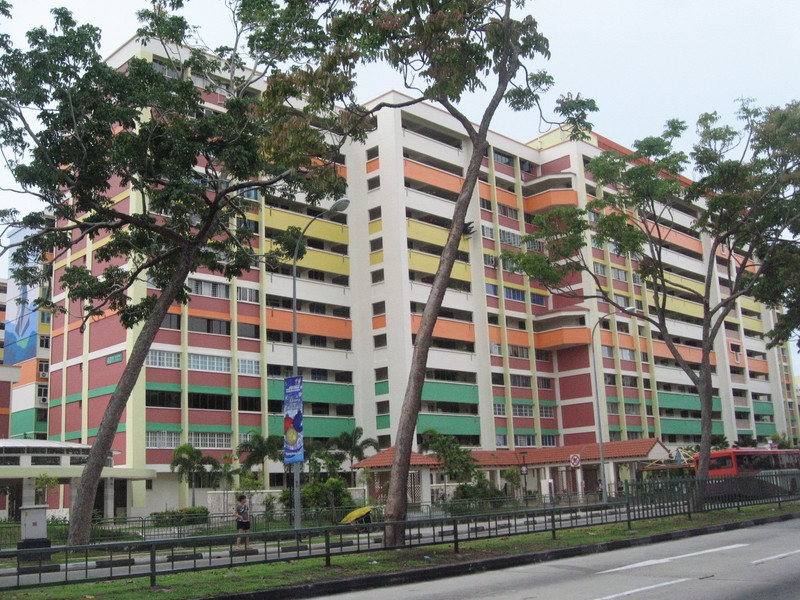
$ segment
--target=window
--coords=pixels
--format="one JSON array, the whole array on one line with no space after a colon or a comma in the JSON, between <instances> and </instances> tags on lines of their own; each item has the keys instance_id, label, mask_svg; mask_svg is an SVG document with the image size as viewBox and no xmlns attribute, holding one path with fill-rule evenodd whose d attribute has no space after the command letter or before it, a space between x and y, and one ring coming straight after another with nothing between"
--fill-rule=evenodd
<instances>
[{"instance_id":1,"label":"window","mask_svg":"<svg viewBox=\"0 0 800 600\"><path fill-rule=\"evenodd\" d=\"M485 266L493 268L496 267L497 261L497 257L493 255L487 254L483 254L483 262Z\"/></svg>"},{"instance_id":2,"label":"window","mask_svg":"<svg viewBox=\"0 0 800 600\"><path fill-rule=\"evenodd\" d=\"M619 281L628 282L628 274L625 270L613 267L611 269L612 278Z\"/></svg>"},{"instance_id":3,"label":"window","mask_svg":"<svg viewBox=\"0 0 800 600\"><path fill-rule=\"evenodd\" d=\"M178 391L156 390L146 390L145 398L146 402L146 406L150 407L171 408L180 408L181 398L181 393Z\"/></svg>"},{"instance_id":4,"label":"window","mask_svg":"<svg viewBox=\"0 0 800 600\"><path fill-rule=\"evenodd\" d=\"M498 214L518 221L518 209L514 208L498 203Z\"/></svg>"},{"instance_id":5,"label":"window","mask_svg":"<svg viewBox=\"0 0 800 600\"><path fill-rule=\"evenodd\" d=\"M370 240L370 250L371 252L375 252L383 249L383 244L382 237L380 237Z\"/></svg>"},{"instance_id":6,"label":"window","mask_svg":"<svg viewBox=\"0 0 800 600\"><path fill-rule=\"evenodd\" d=\"M493 385L499 386L503 386L504 384L504 377L503 373L498 373L495 372L491 373L491 381Z\"/></svg>"},{"instance_id":7,"label":"window","mask_svg":"<svg viewBox=\"0 0 800 600\"><path fill-rule=\"evenodd\" d=\"M180 431L146 431L146 447L152 449L167 448L165 449L177 448L180 444Z\"/></svg>"},{"instance_id":8,"label":"window","mask_svg":"<svg viewBox=\"0 0 800 600\"><path fill-rule=\"evenodd\" d=\"M493 154L495 162L508 166L513 166L513 158L510 156L498 150L494 150Z\"/></svg>"},{"instance_id":9,"label":"window","mask_svg":"<svg viewBox=\"0 0 800 600\"><path fill-rule=\"evenodd\" d=\"M494 240L494 231L492 226L488 225L482 225L481 228L482 237Z\"/></svg>"},{"instance_id":10,"label":"window","mask_svg":"<svg viewBox=\"0 0 800 600\"><path fill-rule=\"evenodd\" d=\"M502 355L502 344L495 342L490 342L490 354L499 356Z\"/></svg>"},{"instance_id":11,"label":"window","mask_svg":"<svg viewBox=\"0 0 800 600\"><path fill-rule=\"evenodd\" d=\"M603 242L596 236L592 236L591 239L592 247L596 249L601 249L601 251L604 247L604 246Z\"/></svg>"},{"instance_id":12,"label":"window","mask_svg":"<svg viewBox=\"0 0 800 600\"><path fill-rule=\"evenodd\" d=\"M50 366L49 361L43 360L38 361L38 367L39 375L42 379L48 377L49 373L49 368Z\"/></svg>"},{"instance_id":13,"label":"window","mask_svg":"<svg viewBox=\"0 0 800 600\"><path fill-rule=\"evenodd\" d=\"M531 304L537 306L546 306L546 296L531 292Z\"/></svg>"},{"instance_id":14,"label":"window","mask_svg":"<svg viewBox=\"0 0 800 600\"><path fill-rule=\"evenodd\" d=\"M542 435L542 446L547 447L555 447L557 443L556 436L554 435Z\"/></svg>"},{"instance_id":15,"label":"window","mask_svg":"<svg viewBox=\"0 0 800 600\"><path fill-rule=\"evenodd\" d=\"M375 381L384 381L388 380L388 367L379 367L374 370Z\"/></svg>"},{"instance_id":16,"label":"window","mask_svg":"<svg viewBox=\"0 0 800 600\"><path fill-rule=\"evenodd\" d=\"M381 401L376 403L376 414L390 414L390 401Z\"/></svg>"},{"instance_id":17,"label":"window","mask_svg":"<svg viewBox=\"0 0 800 600\"><path fill-rule=\"evenodd\" d=\"M487 295L497 297L499 293L499 289L497 284L486 283L486 293Z\"/></svg>"},{"instance_id":18,"label":"window","mask_svg":"<svg viewBox=\"0 0 800 600\"><path fill-rule=\"evenodd\" d=\"M259 290L254 288L238 286L237 289L237 300L239 301L253 303L259 303Z\"/></svg>"},{"instance_id":19,"label":"window","mask_svg":"<svg viewBox=\"0 0 800 600\"><path fill-rule=\"evenodd\" d=\"M634 388L638 386L638 379L636 376L626 375L622 375L621 379L623 387L634 387Z\"/></svg>"},{"instance_id":20,"label":"window","mask_svg":"<svg viewBox=\"0 0 800 600\"><path fill-rule=\"evenodd\" d=\"M368 191L371 191L379 188L380 186L380 176L369 179L368 179L367 183Z\"/></svg>"},{"instance_id":21,"label":"window","mask_svg":"<svg viewBox=\"0 0 800 600\"><path fill-rule=\"evenodd\" d=\"M240 396L238 398L238 410L245 412L261 412L261 398L257 396ZM241 442L241 434L240 435L240 444Z\"/></svg>"},{"instance_id":22,"label":"window","mask_svg":"<svg viewBox=\"0 0 800 600\"><path fill-rule=\"evenodd\" d=\"M526 241L526 246L527 250L534 252L538 252L540 253L544 252L544 245L543 241L530 239Z\"/></svg>"},{"instance_id":23,"label":"window","mask_svg":"<svg viewBox=\"0 0 800 600\"><path fill-rule=\"evenodd\" d=\"M552 362L552 352L548 350L538 350L538 348L535 352L535 357L537 361Z\"/></svg>"},{"instance_id":24,"label":"window","mask_svg":"<svg viewBox=\"0 0 800 600\"><path fill-rule=\"evenodd\" d=\"M614 374L604 374L603 376L605 385L610 386L616 386L616 375Z\"/></svg>"},{"instance_id":25,"label":"window","mask_svg":"<svg viewBox=\"0 0 800 600\"><path fill-rule=\"evenodd\" d=\"M239 358L237 362L238 371L240 375L247 375L260 376L260 361L251 359L243 359Z\"/></svg>"},{"instance_id":26,"label":"window","mask_svg":"<svg viewBox=\"0 0 800 600\"><path fill-rule=\"evenodd\" d=\"M550 406L540 406L539 408L540 418L554 418L554 407Z\"/></svg>"},{"instance_id":27,"label":"window","mask_svg":"<svg viewBox=\"0 0 800 600\"><path fill-rule=\"evenodd\" d=\"M531 377L526 375L512 374L510 376L510 384L512 387L516 387L531 388Z\"/></svg>"},{"instance_id":28,"label":"window","mask_svg":"<svg viewBox=\"0 0 800 600\"><path fill-rule=\"evenodd\" d=\"M494 416L506 416L506 408L505 404L501 404L495 403L493 406L493 412Z\"/></svg>"},{"instance_id":29,"label":"window","mask_svg":"<svg viewBox=\"0 0 800 600\"><path fill-rule=\"evenodd\" d=\"M223 283L213 282L190 278L187 283L191 294L219 298L229 298L229 284Z\"/></svg>"},{"instance_id":30,"label":"window","mask_svg":"<svg viewBox=\"0 0 800 600\"><path fill-rule=\"evenodd\" d=\"M491 211L492 209L492 204L490 200L485 198L480 197L480 208L486 210Z\"/></svg>"},{"instance_id":31,"label":"window","mask_svg":"<svg viewBox=\"0 0 800 600\"><path fill-rule=\"evenodd\" d=\"M520 247L521 243L521 238L519 233L514 232L502 229L499 229L499 234L500 242L504 244L510 245L516 247Z\"/></svg>"},{"instance_id":32,"label":"window","mask_svg":"<svg viewBox=\"0 0 800 600\"><path fill-rule=\"evenodd\" d=\"M537 385L539 389L552 389L553 385L553 379L548 377L537 377Z\"/></svg>"},{"instance_id":33,"label":"window","mask_svg":"<svg viewBox=\"0 0 800 600\"><path fill-rule=\"evenodd\" d=\"M508 348L509 352L509 356L515 358L529 358L529 351L528 347L523 346L509 345Z\"/></svg>"},{"instance_id":34,"label":"window","mask_svg":"<svg viewBox=\"0 0 800 600\"><path fill-rule=\"evenodd\" d=\"M624 405L625 415L632 415L636 416L640 414L640 409L638 404L633 404L627 403Z\"/></svg>"},{"instance_id":35,"label":"window","mask_svg":"<svg viewBox=\"0 0 800 600\"><path fill-rule=\"evenodd\" d=\"M596 223L599 219L599 215L597 212L593 211L588 211L587 214L588 221L591 223Z\"/></svg>"},{"instance_id":36,"label":"window","mask_svg":"<svg viewBox=\"0 0 800 600\"><path fill-rule=\"evenodd\" d=\"M162 321L161 328L165 329L169 329L180 330L181 326L181 315L177 314L167 313Z\"/></svg>"},{"instance_id":37,"label":"window","mask_svg":"<svg viewBox=\"0 0 800 600\"><path fill-rule=\"evenodd\" d=\"M308 311L313 314L317 314L324 315L326 314L327 308L324 303L314 302L310 302L308 307Z\"/></svg>"},{"instance_id":38,"label":"window","mask_svg":"<svg viewBox=\"0 0 800 600\"><path fill-rule=\"evenodd\" d=\"M40 323L45 324L50 324L52 321L52 313L48 311L39 311L40 319Z\"/></svg>"},{"instance_id":39,"label":"window","mask_svg":"<svg viewBox=\"0 0 800 600\"><path fill-rule=\"evenodd\" d=\"M310 338L310 345L313 347L318 347L323 348L327 347L327 339L325 336L313 335Z\"/></svg>"},{"instance_id":40,"label":"window","mask_svg":"<svg viewBox=\"0 0 800 600\"><path fill-rule=\"evenodd\" d=\"M524 159L520 159L520 167L521 171L531 174L535 174L535 168L534 164L529 161Z\"/></svg>"},{"instance_id":41,"label":"window","mask_svg":"<svg viewBox=\"0 0 800 600\"><path fill-rule=\"evenodd\" d=\"M606 267L603 263L595 262L593 264L593 270L596 275L601 276L605 276L607 272Z\"/></svg>"},{"instance_id":42,"label":"window","mask_svg":"<svg viewBox=\"0 0 800 600\"><path fill-rule=\"evenodd\" d=\"M309 280L320 281L325 281L325 273L322 271L312 269L307 272L307 277Z\"/></svg>"},{"instance_id":43,"label":"window","mask_svg":"<svg viewBox=\"0 0 800 600\"><path fill-rule=\"evenodd\" d=\"M193 392L189 392L188 397L188 408L195 409L231 411L231 395Z\"/></svg>"},{"instance_id":44,"label":"window","mask_svg":"<svg viewBox=\"0 0 800 600\"><path fill-rule=\"evenodd\" d=\"M631 349L625 348L620 348L619 351L621 360L631 361L635 361L635 351Z\"/></svg>"},{"instance_id":45,"label":"window","mask_svg":"<svg viewBox=\"0 0 800 600\"><path fill-rule=\"evenodd\" d=\"M627 296L619 294L614 294L614 299L615 303L625 307L629 306L629 299Z\"/></svg>"},{"instance_id":46,"label":"window","mask_svg":"<svg viewBox=\"0 0 800 600\"><path fill-rule=\"evenodd\" d=\"M612 415L616 415L619 414L619 407L618 403L614 402L608 402L607 405L607 410L608 414Z\"/></svg>"},{"instance_id":47,"label":"window","mask_svg":"<svg viewBox=\"0 0 800 600\"><path fill-rule=\"evenodd\" d=\"M49 394L49 390L48 385L41 384L37 384L37 397L40 398L47 398Z\"/></svg>"},{"instance_id":48,"label":"window","mask_svg":"<svg viewBox=\"0 0 800 600\"><path fill-rule=\"evenodd\" d=\"M509 300L516 301L525 302L525 291L513 288L505 287L504 292L505 298Z\"/></svg>"},{"instance_id":49,"label":"window","mask_svg":"<svg viewBox=\"0 0 800 600\"><path fill-rule=\"evenodd\" d=\"M146 360L145 365L149 367L170 368L180 369L180 354L177 352L158 350L151 350L148 353Z\"/></svg>"},{"instance_id":50,"label":"window","mask_svg":"<svg viewBox=\"0 0 800 600\"><path fill-rule=\"evenodd\" d=\"M535 446L535 435L531 434L518 434L514 436L515 444L517 446L531 447Z\"/></svg>"},{"instance_id":51,"label":"window","mask_svg":"<svg viewBox=\"0 0 800 600\"><path fill-rule=\"evenodd\" d=\"M371 272L371 280L373 284L379 283L384 281L384 269L379 269Z\"/></svg>"},{"instance_id":52,"label":"window","mask_svg":"<svg viewBox=\"0 0 800 600\"><path fill-rule=\"evenodd\" d=\"M372 303L372 312L373 316L385 314L386 312L385 308L385 304L386 303L383 301Z\"/></svg>"},{"instance_id":53,"label":"window","mask_svg":"<svg viewBox=\"0 0 800 600\"><path fill-rule=\"evenodd\" d=\"M228 357L212 355L198 354L190 353L188 356L188 370L194 370L211 372L230 373L231 365L231 359Z\"/></svg>"},{"instance_id":54,"label":"window","mask_svg":"<svg viewBox=\"0 0 800 600\"><path fill-rule=\"evenodd\" d=\"M230 322L223 320L189 316L188 330L194 332L221 335L230 335Z\"/></svg>"},{"instance_id":55,"label":"window","mask_svg":"<svg viewBox=\"0 0 800 600\"><path fill-rule=\"evenodd\" d=\"M632 282L637 285L641 285L642 281L641 276L637 273L632 273Z\"/></svg>"},{"instance_id":56,"label":"window","mask_svg":"<svg viewBox=\"0 0 800 600\"><path fill-rule=\"evenodd\" d=\"M508 446L507 435L505 434L496 434L496 446L501 447L506 447Z\"/></svg>"},{"instance_id":57,"label":"window","mask_svg":"<svg viewBox=\"0 0 800 600\"><path fill-rule=\"evenodd\" d=\"M256 339L260 339L260 326L256 324L245 323L239 322L237 325L237 333L239 337L245 338Z\"/></svg>"},{"instance_id":58,"label":"window","mask_svg":"<svg viewBox=\"0 0 800 600\"><path fill-rule=\"evenodd\" d=\"M374 336L374 348L382 348L387 346L387 338L386 334L380 334Z\"/></svg>"},{"instance_id":59,"label":"window","mask_svg":"<svg viewBox=\"0 0 800 600\"><path fill-rule=\"evenodd\" d=\"M605 358L614 358L614 350L612 346L607 346L603 345L602 348L602 356Z\"/></svg>"},{"instance_id":60,"label":"window","mask_svg":"<svg viewBox=\"0 0 800 600\"><path fill-rule=\"evenodd\" d=\"M42 348L46 349L50 348L50 341L51 339L49 335L40 335L39 338L39 347Z\"/></svg>"},{"instance_id":61,"label":"window","mask_svg":"<svg viewBox=\"0 0 800 600\"><path fill-rule=\"evenodd\" d=\"M370 221L372 221L380 219L382 215L381 207L377 207L369 209L368 213L368 217Z\"/></svg>"},{"instance_id":62,"label":"window","mask_svg":"<svg viewBox=\"0 0 800 600\"><path fill-rule=\"evenodd\" d=\"M518 417L533 417L533 406L529 405L512 404L512 412L513 416Z\"/></svg>"},{"instance_id":63,"label":"window","mask_svg":"<svg viewBox=\"0 0 800 600\"><path fill-rule=\"evenodd\" d=\"M321 368L315 368L311 370L311 381L328 381L328 370Z\"/></svg>"},{"instance_id":64,"label":"window","mask_svg":"<svg viewBox=\"0 0 800 600\"><path fill-rule=\"evenodd\" d=\"M190 431L188 435L188 442L197 449L231 449L231 433L213 432L198 432Z\"/></svg>"}]
</instances>

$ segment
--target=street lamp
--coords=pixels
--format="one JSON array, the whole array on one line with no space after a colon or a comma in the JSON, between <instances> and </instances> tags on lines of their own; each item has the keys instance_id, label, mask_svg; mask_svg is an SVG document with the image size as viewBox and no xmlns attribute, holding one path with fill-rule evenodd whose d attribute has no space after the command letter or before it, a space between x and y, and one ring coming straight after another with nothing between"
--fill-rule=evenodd
<instances>
[{"instance_id":1,"label":"street lamp","mask_svg":"<svg viewBox=\"0 0 800 600\"><path fill-rule=\"evenodd\" d=\"M312 218L305 226L296 240L293 253L291 274L292 280L292 377L298 377L298 352L297 329L297 260L302 241L309 227L320 217L333 215L345 211L351 202L345 198L341 198L333 203L328 209ZM302 462L292 463L293 481L294 519L294 529L301 529L301 504L300 481L302 470Z\"/></svg>"},{"instance_id":2,"label":"street lamp","mask_svg":"<svg viewBox=\"0 0 800 600\"><path fill-rule=\"evenodd\" d=\"M596 355L593 354L592 359L594 373L595 403L595 408L597 416L597 425L600 467L599 480L602 496L602 502L607 505L608 499L608 493L605 478L606 467L605 460L602 417L600 407L600 387L598 363ZM621 314L628 314L632 311L636 311L636 307L631 306L623 308L621 311L611 311L602 315L594 325L590 337L592 351L594 348L594 335L599 325L610 316ZM602 350L601 352L601 361L602 359Z\"/></svg>"}]
</instances>

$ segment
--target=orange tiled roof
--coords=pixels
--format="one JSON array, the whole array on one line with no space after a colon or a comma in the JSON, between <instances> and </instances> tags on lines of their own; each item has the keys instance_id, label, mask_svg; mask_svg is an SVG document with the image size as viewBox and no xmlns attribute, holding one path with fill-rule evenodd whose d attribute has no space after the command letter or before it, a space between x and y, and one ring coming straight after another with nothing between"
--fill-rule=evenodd
<instances>
[{"instance_id":1,"label":"orange tiled roof","mask_svg":"<svg viewBox=\"0 0 800 600\"><path fill-rule=\"evenodd\" d=\"M356 469L369 468L390 468L392 465L396 447L392 446L353 465L352 468ZM440 466L440 462L434 457L412 452L411 455L410 465L415 467L420 466L436 467Z\"/></svg>"},{"instance_id":2,"label":"orange tiled roof","mask_svg":"<svg viewBox=\"0 0 800 600\"><path fill-rule=\"evenodd\" d=\"M517 466L523 464L523 451L525 465L568 463L571 455L576 454L580 455L582 461L599 461L599 444L593 443L576 445L555 447L518 449L513 451L509 450L497 450L493 451L481 450L472 451L472 455L478 462L478 466L483 468ZM652 438L611 442L604 443L604 454L606 459L647 458L657 445L666 454L668 450L659 440Z\"/></svg>"},{"instance_id":3,"label":"orange tiled roof","mask_svg":"<svg viewBox=\"0 0 800 600\"><path fill-rule=\"evenodd\" d=\"M567 464L571 455L576 454L580 455L582 461L599 461L599 444L593 443L567 446L540 448L528 448L513 450L474 450L470 453L476 459L479 468L495 468L525 465ZM647 459L656 447L666 455L669 451L659 440L652 438L611 442L604 443L604 454L606 459ZM354 469L371 468L387 468L391 467L396 447L390 447L353 465ZM436 468L441 466L440 462L434 457L412 452L410 463L412 467L426 466Z\"/></svg>"}]
</instances>

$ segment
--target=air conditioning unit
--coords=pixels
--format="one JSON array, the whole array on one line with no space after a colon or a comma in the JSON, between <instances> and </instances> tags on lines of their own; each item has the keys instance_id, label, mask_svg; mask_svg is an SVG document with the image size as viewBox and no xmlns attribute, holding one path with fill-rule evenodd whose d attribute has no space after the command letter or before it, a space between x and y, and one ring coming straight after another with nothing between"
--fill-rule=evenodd
<instances>
[{"instance_id":1,"label":"air conditioning unit","mask_svg":"<svg viewBox=\"0 0 800 600\"><path fill-rule=\"evenodd\" d=\"M42 396L38 397L38 402L43 405L47 405L48 403L48 397L46 396Z\"/></svg>"},{"instance_id":2,"label":"air conditioning unit","mask_svg":"<svg viewBox=\"0 0 800 600\"><path fill-rule=\"evenodd\" d=\"M42 379L48 379L49 377L49 371L40 371L39 374L39 378Z\"/></svg>"}]
</instances>

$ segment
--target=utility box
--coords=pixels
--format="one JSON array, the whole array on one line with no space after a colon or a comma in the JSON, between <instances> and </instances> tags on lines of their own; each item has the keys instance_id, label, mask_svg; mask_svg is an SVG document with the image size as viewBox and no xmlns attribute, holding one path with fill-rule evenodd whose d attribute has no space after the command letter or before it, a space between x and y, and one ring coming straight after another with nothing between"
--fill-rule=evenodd
<instances>
[{"instance_id":1,"label":"utility box","mask_svg":"<svg viewBox=\"0 0 800 600\"><path fill-rule=\"evenodd\" d=\"M30 505L21 507L21 540L47 538L47 522L46 513L48 505Z\"/></svg>"}]
</instances>

